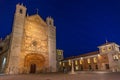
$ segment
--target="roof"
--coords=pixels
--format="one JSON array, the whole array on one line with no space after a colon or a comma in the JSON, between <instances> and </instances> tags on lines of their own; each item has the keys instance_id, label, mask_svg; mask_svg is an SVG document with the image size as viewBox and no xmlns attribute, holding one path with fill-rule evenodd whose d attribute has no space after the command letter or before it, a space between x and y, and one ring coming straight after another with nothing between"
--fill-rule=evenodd
<instances>
[{"instance_id":1,"label":"roof","mask_svg":"<svg viewBox=\"0 0 120 80\"><path fill-rule=\"evenodd\" d=\"M91 52L83 54L77 56L73 56L63 59L65 60L77 58L90 56L99 54L99 51L93 51L95 52Z\"/></svg>"},{"instance_id":2,"label":"roof","mask_svg":"<svg viewBox=\"0 0 120 80\"><path fill-rule=\"evenodd\" d=\"M99 46L103 46L108 45L113 43L115 42L107 42L101 45Z\"/></svg>"}]
</instances>

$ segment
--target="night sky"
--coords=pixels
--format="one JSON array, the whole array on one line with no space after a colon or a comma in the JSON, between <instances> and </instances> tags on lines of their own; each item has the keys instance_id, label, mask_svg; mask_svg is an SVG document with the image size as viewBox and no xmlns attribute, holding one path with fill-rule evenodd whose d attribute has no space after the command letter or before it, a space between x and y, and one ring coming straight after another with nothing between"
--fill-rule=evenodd
<instances>
[{"instance_id":1,"label":"night sky","mask_svg":"<svg viewBox=\"0 0 120 80\"><path fill-rule=\"evenodd\" d=\"M17 3L23 3L27 8L27 13L28 11L29 15L36 14L36 10L38 7L39 11L39 15L45 20L47 16L51 16L54 18L55 24L57 31L57 48L59 49L63 49L64 51L64 55L65 57L82 54L85 53L98 50L97 46L104 44L106 39L110 42L114 42L118 44L120 44L120 0L0 0L0 37L4 38L7 35L11 32L12 28L14 12L15 12L15 7Z\"/></svg>"}]
</instances>

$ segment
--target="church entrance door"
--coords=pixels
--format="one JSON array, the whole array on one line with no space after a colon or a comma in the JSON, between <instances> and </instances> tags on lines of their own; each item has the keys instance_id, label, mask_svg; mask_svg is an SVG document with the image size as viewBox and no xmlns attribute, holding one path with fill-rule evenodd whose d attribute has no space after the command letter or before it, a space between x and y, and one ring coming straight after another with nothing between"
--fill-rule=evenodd
<instances>
[{"instance_id":1,"label":"church entrance door","mask_svg":"<svg viewBox=\"0 0 120 80\"><path fill-rule=\"evenodd\" d=\"M31 64L30 67L30 73L35 73L36 71L36 64Z\"/></svg>"},{"instance_id":2,"label":"church entrance door","mask_svg":"<svg viewBox=\"0 0 120 80\"><path fill-rule=\"evenodd\" d=\"M34 54L36 53L32 54L33 53L26 55L24 65L26 67L26 71L29 73L38 73L43 71L44 70L45 60L44 56L40 54Z\"/></svg>"}]
</instances>

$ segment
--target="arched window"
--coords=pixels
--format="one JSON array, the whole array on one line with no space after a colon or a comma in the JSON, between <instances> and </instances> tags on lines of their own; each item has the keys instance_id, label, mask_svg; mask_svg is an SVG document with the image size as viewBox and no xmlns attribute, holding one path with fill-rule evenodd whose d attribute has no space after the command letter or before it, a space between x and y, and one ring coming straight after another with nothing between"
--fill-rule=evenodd
<instances>
[{"instance_id":1,"label":"arched window","mask_svg":"<svg viewBox=\"0 0 120 80\"><path fill-rule=\"evenodd\" d=\"M113 55L113 59L116 61L118 61L119 58L118 55Z\"/></svg>"}]
</instances>

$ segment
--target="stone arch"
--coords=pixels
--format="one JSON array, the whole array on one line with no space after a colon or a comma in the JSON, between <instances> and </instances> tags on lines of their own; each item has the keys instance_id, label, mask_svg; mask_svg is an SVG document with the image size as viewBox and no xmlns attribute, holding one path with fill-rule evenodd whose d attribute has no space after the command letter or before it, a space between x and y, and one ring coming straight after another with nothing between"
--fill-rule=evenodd
<instances>
[{"instance_id":1,"label":"stone arch","mask_svg":"<svg viewBox=\"0 0 120 80\"><path fill-rule=\"evenodd\" d=\"M27 54L25 57L24 65L25 69L25 71L24 69L25 73L37 73L42 72L45 66L45 61L46 61L44 56L41 54L35 54L31 53L33 54ZM35 70L32 70L33 69Z\"/></svg>"}]
</instances>

